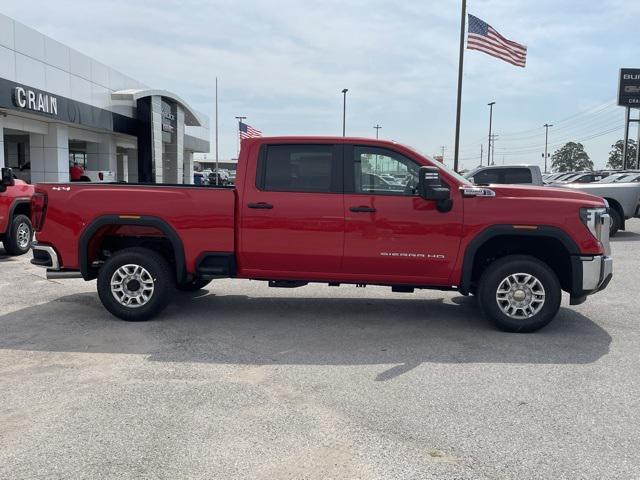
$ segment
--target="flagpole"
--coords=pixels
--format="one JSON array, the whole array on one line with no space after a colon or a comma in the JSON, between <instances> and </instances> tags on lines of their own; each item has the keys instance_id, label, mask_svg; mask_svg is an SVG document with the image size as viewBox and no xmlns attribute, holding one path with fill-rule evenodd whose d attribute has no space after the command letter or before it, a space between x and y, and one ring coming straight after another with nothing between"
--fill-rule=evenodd
<instances>
[{"instance_id":1,"label":"flagpole","mask_svg":"<svg viewBox=\"0 0 640 480\"><path fill-rule=\"evenodd\" d=\"M216 75L215 82L215 151L216 173L216 185L218 185L219 158L218 154L219 150L218 148L219 144L218 116L218 79Z\"/></svg>"},{"instance_id":2,"label":"flagpole","mask_svg":"<svg viewBox=\"0 0 640 480\"><path fill-rule=\"evenodd\" d=\"M458 79L457 100L456 120L455 137L454 162L454 170L458 172L459 150L460 122L461 110L462 83L463 77L464 46L465 25L466 19L466 0L462 0L461 20L460 35L459 56Z\"/></svg>"},{"instance_id":3,"label":"flagpole","mask_svg":"<svg viewBox=\"0 0 640 480\"><path fill-rule=\"evenodd\" d=\"M247 117L245 116L237 116L235 117L238 121L238 158L240 152L241 142L240 127L243 122Z\"/></svg>"}]
</instances>

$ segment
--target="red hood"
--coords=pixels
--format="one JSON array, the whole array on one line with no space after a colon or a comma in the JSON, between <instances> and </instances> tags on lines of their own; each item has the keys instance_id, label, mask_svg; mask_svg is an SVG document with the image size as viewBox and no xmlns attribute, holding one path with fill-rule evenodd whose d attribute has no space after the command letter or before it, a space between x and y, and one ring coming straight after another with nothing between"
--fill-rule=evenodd
<instances>
[{"instance_id":1,"label":"red hood","mask_svg":"<svg viewBox=\"0 0 640 480\"><path fill-rule=\"evenodd\" d=\"M548 199L555 198L565 200L574 200L585 204L585 206L604 206L604 200L597 196L577 191L560 188L533 186L509 185L490 185L489 188L495 192L496 196L503 197L532 198L544 198Z\"/></svg>"}]
</instances>

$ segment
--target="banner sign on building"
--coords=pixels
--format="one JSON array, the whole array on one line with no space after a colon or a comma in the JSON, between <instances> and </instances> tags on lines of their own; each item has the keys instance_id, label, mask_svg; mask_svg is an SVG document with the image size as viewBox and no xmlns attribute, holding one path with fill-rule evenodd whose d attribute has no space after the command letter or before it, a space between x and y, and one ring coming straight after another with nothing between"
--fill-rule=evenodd
<instances>
[{"instance_id":1,"label":"banner sign on building","mask_svg":"<svg viewBox=\"0 0 640 480\"><path fill-rule=\"evenodd\" d=\"M640 69L621 68L620 73L618 99L618 105L620 106L640 108Z\"/></svg>"},{"instance_id":2,"label":"banner sign on building","mask_svg":"<svg viewBox=\"0 0 640 480\"><path fill-rule=\"evenodd\" d=\"M13 102L16 107L41 113L52 114L50 115L58 116L57 97L46 92L21 86L15 86L13 93Z\"/></svg>"}]
</instances>

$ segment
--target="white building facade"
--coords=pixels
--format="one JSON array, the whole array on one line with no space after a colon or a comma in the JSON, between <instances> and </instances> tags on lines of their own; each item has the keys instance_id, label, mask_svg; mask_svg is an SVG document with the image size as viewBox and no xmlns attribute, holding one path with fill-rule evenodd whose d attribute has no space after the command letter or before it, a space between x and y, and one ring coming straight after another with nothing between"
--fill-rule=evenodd
<instances>
[{"instance_id":1,"label":"white building facade","mask_svg":"<svg viewBox=\"0 0 640 480\"><path fill-rule=\"evenodd\" d=\"M193 183L193 153L209 151L209 118L194 110L175 93L149 87L0 13L0 166L10 166L17 176L31 182L69 182L69 167L76 162L89 171L112 171L117 181L149 183Z\"/></svg>"}]
</instances>

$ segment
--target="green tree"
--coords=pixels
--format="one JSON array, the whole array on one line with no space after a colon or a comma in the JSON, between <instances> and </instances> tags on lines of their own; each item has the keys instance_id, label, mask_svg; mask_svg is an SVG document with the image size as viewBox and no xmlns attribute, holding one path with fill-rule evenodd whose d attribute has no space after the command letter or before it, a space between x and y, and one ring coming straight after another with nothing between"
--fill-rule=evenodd
<instances>
[{"instance_id":1,"label":"green tree","mask_svg":"<svg viewBox=\"0 0 640 480\"><path fill-rule=\"evenodd\" d=\"M584 170L589 171L593 170L593 164L581 143L569 142L555 152L552 156L552 167L554 171L559 172L581 171Z\"/></svg>"},{"instance_id":2,"label":"green tree","mask_svg":"<svg viewBox=\"0 0 640 480\"><path fill-rule=\"evenodd\" d=\"M622 161L622 154L623 150L624 140L620 139L613 146L612 144L612 149L609 154L609 158L607 163L607 167L613 169L619 169L623 168ZM627 151L627 167L631 167L635 162L637 145L633 139L630 138Z\"/></svg>"}]
</instances>

